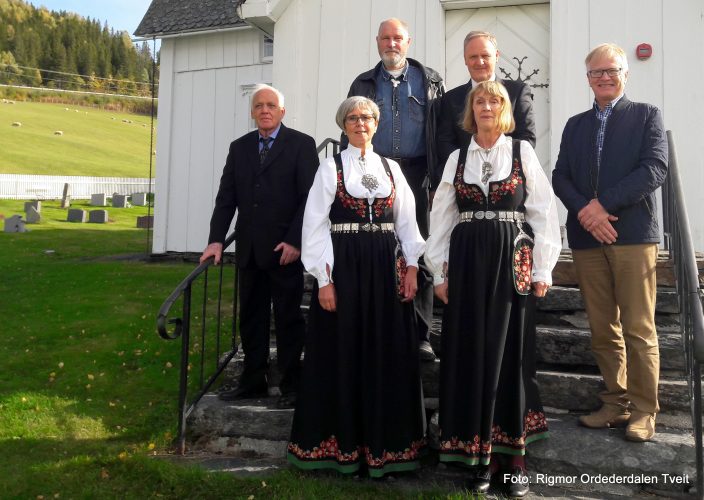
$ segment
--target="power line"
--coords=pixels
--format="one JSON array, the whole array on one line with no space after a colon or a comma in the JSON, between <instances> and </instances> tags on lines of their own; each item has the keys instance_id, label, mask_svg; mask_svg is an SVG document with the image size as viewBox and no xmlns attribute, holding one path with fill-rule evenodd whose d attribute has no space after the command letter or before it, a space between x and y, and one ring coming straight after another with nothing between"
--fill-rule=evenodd
<instances>
[{"instance_id":1,"label":"power line","mask_svg":"<svg viewBox=\"0 0 704 500\"><path fill-rule=\"evenodd\" d=\"M100 77L91 75L85 75L74 73L63 72L52 70L22 66L18 65L13 66L22 69L32 70L36 70L40 72L51 73L68 76L77 76L82 78L89 79L104 80L114 82L122 82L131 83L139 85L145 85L149 86L153 84L150 82L140 82L131 80L121 79L117 79L104 77Z\"/></svg>"},{"instance_id":2,"label":"power line","mask_svg":"<svg viewBox=\"0 0 704 500\"><path fill-rule=\"evenodd\" d=\"M55 90L83 90L92 93L104 95L127 95L119 93L112 93L109 91L120 91L117 87L123 84L133 85L136 83L129 80L118 80L102 79L98 84L100 88L96 89L91 82L60 79L55 78L48 80L52 83L57 85L58 89L51 87L40 87ZM0 77L4 75L8 76L7 83L13 83L12 79L17 83L22 83L24 87L34 84L36 76L31 74L19 73L11 70L6 64L4 70L0 69ZM144 84L140 87L134 87L131 89L134 94L143 97L151 92L151 87L145 87ZM104 90L107 92L101 93L96 90ZM70 75L70 73L62 73L66 75ZM154 83L154 87L159 86ZM124 91L129 89L121 89ZM0 68L4 66L0 65Z\"/></svg>"},{"instance_id":3,"label":"power line","mask_svg":"<svg viewBox=\"0 0 704 500\"><path fill-rule=\"evenodd\" d=\"M42 91L80 94L89 95L108 96L138 99L152 99L152 96L140 96L123 94L119 94L100 92L92 92L76 90L60 89L41 87L36 87L8 84L0 84L0 87L24 89Z\"/></svg>"}]
</instances>

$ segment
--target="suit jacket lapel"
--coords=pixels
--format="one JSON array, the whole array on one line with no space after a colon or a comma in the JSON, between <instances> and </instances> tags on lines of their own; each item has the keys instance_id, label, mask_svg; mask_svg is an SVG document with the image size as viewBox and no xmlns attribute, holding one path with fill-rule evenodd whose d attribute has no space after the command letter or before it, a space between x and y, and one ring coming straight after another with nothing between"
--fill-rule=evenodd
<instances>
[{"instance_id":1,"label":"suit jacket lapel","mask_svg":"<svg viewBox=\"0 0 704 500\"><path fill-rule=\"evenodd\" d=\"M274 140L270 150L265 159L263 164L259 167L259 172L265 171L282 152L285 148L285 144L288 135L286 127L281 123L281 126L275 140Z\"/></svg>"}]
</instances>

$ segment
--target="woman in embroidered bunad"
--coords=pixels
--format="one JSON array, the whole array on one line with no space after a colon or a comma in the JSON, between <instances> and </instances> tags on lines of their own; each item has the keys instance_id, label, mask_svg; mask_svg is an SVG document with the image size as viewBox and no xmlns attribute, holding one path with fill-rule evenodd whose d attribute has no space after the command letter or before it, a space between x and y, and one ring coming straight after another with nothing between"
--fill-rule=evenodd
<instances>
[{"instance_id":1,"label":"woman in embroidered bunad","mask_svg":"<svg viewBox=\"0 0 704 500\"><path fill-rule=\"evenodd\" d=\"M544 296L551 283L551 272L558 259L561 243L554 194L532 147L525 141L514 141L504 134L513 131L514 123L508 94L501 83L486 81L475 86L470 93L464 115L464 128L474 134L469 147L454 151L447 161L430 216L430 231L425 258L434 276L435 294L446 304L442 323L440 394L440 460L474 466L471 490L484 493L490 488L491 475L502 469L512 477L506 484L512 496L523 496L529 491L524 459L527 444L547 436L547 424L540 400L535 377L535 297Z\"/></svg>"},{"instance_id":2,"label":"woman in embroidered bunad","mask_svg":"<svg viewBox=\"0 0 704 500\"><path fill-rule=\"evenodd\" d=\"M373 101L363 97L350 97L341 104L335 120L350 139L347 149L321 163L309 194L305 211L302 236L302 263L317 280L311 300L302 385L296 408L288 451L288 461L303 469L332 469L345 473L367 472L372 477L380 477L390 472L414 470L419 467L419 459L426 446L417 335L412 301L417 289L417 262L426 247L416 222L414 197L397 163L374 154L371 140L378 126L379 109Z\"/></svg>"}]
</instances>

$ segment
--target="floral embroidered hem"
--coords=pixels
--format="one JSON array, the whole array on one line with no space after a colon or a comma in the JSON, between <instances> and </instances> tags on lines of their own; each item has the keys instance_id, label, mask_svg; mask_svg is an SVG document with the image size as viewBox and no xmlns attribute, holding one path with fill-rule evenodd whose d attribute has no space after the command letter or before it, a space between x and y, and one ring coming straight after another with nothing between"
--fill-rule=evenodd
<instances>
[{"instance_id":1,"label":"floral embroidered hem","mask_svg":"<svg viewBox=\"0 0 704 500\"><path fill-rule=\"evenodd\" d=\"M549 437L546 418L543 412L537 412L530 410L524 419L524 431L520 437L511 437L497 425L492 427L492 441L481 441L479 436L475 435L471 441L463 441L454 436L449 440L441 441L440 445L439 460L445 462L460 462L470 465L488 465L491 453L499 453L511 455L525 455L526 446L535 441Z\"/></svg>"},{"instance_id":2,"label":"floral embroidered hem","mask_svg":"<svg viewBox=\"0 0 704 500\"><path fill-rule=\"evenodd\" d=\"M360 454L362 455L370 477L382 477L385 473L414 470L420 467L419 460L426 450L426 440L413 441L405 450L397 452L385 451L382 456L376 457L371 453L368 447L359 446L356 450L346 453L340 451L336 436L332 436L312 450L304 450L294 443L289 443L287 457L288 461L299 468L307 470L316 469L332 469L342 473L352 473L358 471L361 466Z\"/></svg>"}]
</instances>

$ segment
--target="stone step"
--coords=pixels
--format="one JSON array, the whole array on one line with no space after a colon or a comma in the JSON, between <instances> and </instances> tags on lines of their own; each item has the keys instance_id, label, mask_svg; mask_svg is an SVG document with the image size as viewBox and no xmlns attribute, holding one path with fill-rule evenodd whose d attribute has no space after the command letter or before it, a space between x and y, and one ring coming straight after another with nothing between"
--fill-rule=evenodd
<instances>
[{"instance_id":1,"label":"stone step","mask_svg":"<svg viewBox=\"0 0 704 500\"><path fill-rule=\"evenodd\" d=\"M604 388L601 376L597 374L573 373L544 370L537 370L537 378L543 405L549 407L573 411L592 411L600 406L598 395ZM662 411L672 411L685 412L689 411L690 406L686 380L661 379L659 385L659 403ZM426 398L437 398L439 394L439 361L422 364L423 389ZM279 379L275 366L271 366L269 374L270 396L279 395L277 384ZM225 378L230 381L235 380L241 372L242 360L236 358L233 362L235 366L229 367Z\"/></svg>"},{"instance_id":2,"label":"stone step","mask_svg":"<svg viewBox=\"0 0 704 500\"><path fill-rule=\"evenodd\" d=\"M579 411L590 411L598 408L601 404L597 394L605 389L600 375L592 374L558 372L538 369L537 378L543 405L554 408ZM690 409L687 385L685 380L670 380L661 378L659 385L659 404L663 412L675 411L686 412Z\"/></svg>"},{"instance_id":3,"label":"stone step","mask_svg":"<svg viewBox=\"0 0 704 500\"><path fill-rule=\"evenodd\" d=\"M595 361L590 349L591 335L589 331L584 329L561 327L550 327L545 326L537 328L536 343L536 360L540 363L560 366L561 365L596 366ZM661 370L684 370L684 358L681 343L681 335L663 332L658 332Z\"/></svg>"},{"instance_id":4,"label":"stone step","mask_svg":"<svg viewBox=\"0 0 704 500\"><path fill-rule=\"evenodd\" d=\"M536 309L544 311L557 311L584 310L584 305L579 288L574 287L556 286L552 286L545 297L537 299L536 304ZM656 313L679 313L679 306L676 291L672 288L660 287L657 289L656 304Z\"/></svg>"},{"instance_id":5,"label":"stone step","mask_svg":"<svg viewBox=\"0 0 704 500\"><path fill-rule=\"evenodd\" d=\"M659 423L654 441L647 443L632 443L624 441L624 429L592 430L578 427L576 415L547 411L551 438L534 443L529 447L528 464L533 491L563 495L570 497L578 493L582 498L605 498L601 495L593 496L587 493L601 492L633 498L649 492L685 492L689 485L672 482L677 479L693 482L695 471L694 438L688 433L665 427ZM275 398L267 398L229 402L220 402L214 394L208 394L191 414L187 424L189 439L194 447L217 453L248 453L272 457L279 467L284 456L294 410L279 410L274 407ZM467 478L466 471L440 464L426 467L418 473L426 484L432 484L439 479L455 478L461 488ZM437 433L437 418L430 418L430 442ZM618 478L622 482L637 479L646 484L609 484ZM673 480L666 482L664 474Z\"/></svg>"}]
</instances>

